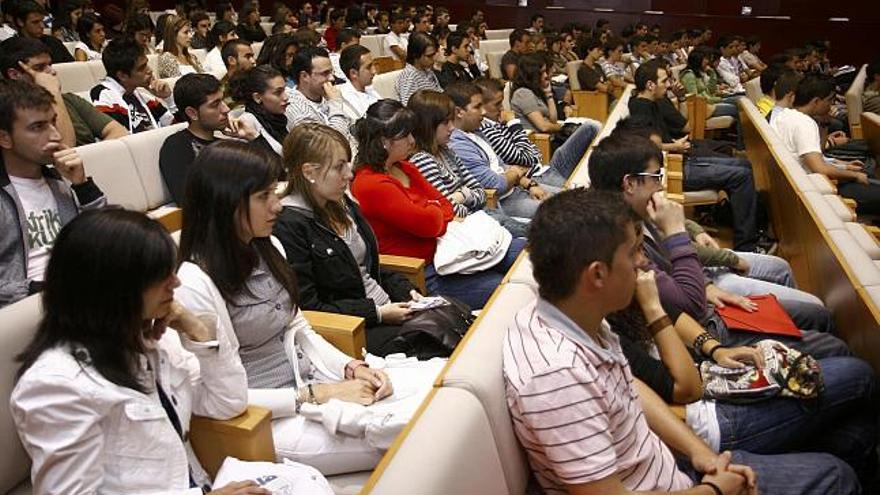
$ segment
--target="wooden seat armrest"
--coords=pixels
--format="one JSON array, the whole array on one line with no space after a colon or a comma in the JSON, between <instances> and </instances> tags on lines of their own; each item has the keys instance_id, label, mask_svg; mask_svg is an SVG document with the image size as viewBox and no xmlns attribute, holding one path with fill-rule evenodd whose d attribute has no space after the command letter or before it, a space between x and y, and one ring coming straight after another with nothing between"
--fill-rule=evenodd
<instances>
[{"instance_id":1,"label":"wooden seat armrest","mask_svg":"<svg viewBox=\"0 0 880 495\"><path fill-rule=\"evenodd\" d=\"M414 286L423 294L427 294L425 275L425 261L420 258L381 254L380 253L379 260L381 268L400 273L407 277Z\"/></svg>"},{"instance_id":2,"label":"wooden seat armrest","mask_svg":"<svg viewBox=\"0 0 880 495\"><path fill-rule=\"evenodd\" d=\"M687 118L690 125L690 133L689 135L691 140L701 139L705 138L706 122L708 118L708 105L705 98L695 95L689 95L686 100L687 110Z\"/></svg>"},{"instance_id":3,"label":"wooden seat armrest","mask_svg":"<svg viewBox=\"0 0 880 495\"><path fill-rule=\"evenodd\" d=\"M666 165L666 191L668 199L684 204L685 200L683 187L684 177L683 163L684 159L683 154L667 153L665 167Z\"/></svg>"},{"instance_id":4,"label":"wooden seat armrest","mask_svg":"<svg viewBox=\"0 0 880 495\"><path fill-rule=\"evenodd\" d=\"M314 330L341 351L355 359L361 359L363 355L362 351L365 347L365 320L361 317L318 311L303 311L304 316Z\"/></svg>"},{"instance_id":5,"label":"wooden seat armrest","mask_svg":"<svg viewBox=\"0 0 880 495\"><path fill-rule=\"evenodd\" d=\"M509 122L509 121L514 119L515 117L515 113L511 110L502 110L501 112L501 116L502 122Z\"/></svg>"},{"instance_id":6,"label":"wooden seat armrest","mask_svg":"<svg viewBox=\"0 0 880 495\"><path fill-rule=\"evenodd\" d=\"M854 199L841 197L842 202L852 211L853 215L856 215L857 203Z\"/></svg>"},{"instance_id":7,"label":"wooden seat armrest","mask_svg":"<svg viewBox=\"0 0 880 495\"><path fill-rule=\"evenodd\" d=\"M550 141L550 134L544 133L532 132L528 134L529 139L537 146L541 154L541 163L549 163L552 156Z\"/></svg>"},{"instance_id":8,"label":"wooden seat armrest","mask_svg":"<svg viewBox=\"0 0 880 495\"><path fill-rule=\"evenodd\" d=\"M873 225L869 225L863 224L863 226L868 233L870 233L880 244L880 227L875 226Z\"/></svg>"},{"instance_id":9,"label":"wooden seat armrest","mask_svg":"<svg viewBox=\"0 0 880 495\"><path fill-rule=\"evenodd\" d=\"M576 108L574 115L577 117L584 117L593 119L603 123L607 120L609 107L607 93L596 91L590 91L578 90L571 92L574 104Z\"/></svg>"},{"instance_id":10,"label":"wooden seat armrest","mask_svg":"<svg viewBox=\"0 0 880 495\"><path fill-rule=\"evenodd\" d=\"M234 418L227 420L218 420L194 415L190 420L189 440L202 466L213 479L227 455L246 461L262 461L275 462L276 458L271 425L271 410L249 405L245 412Z\"/></svg>"},{"instance_id":11,"label":"wooden seat armrest","mask_svg":"<svg viewBox=\"0 0 880 495\"><path fill-rule=\"evenodd\" d=\"M164 206L151 211L147 213L147 216L159 222L169 233L177 231L182 228L182 209L177 207L169 206Z\"/></svg>"},{"instance_id":12,"label":"wooden seat armrest","mask_svg":"<svg viewBox=\"0 0 880 495\"><path fill-rule=\"evenodd\" d=\"M497 190L495 189L485 189L486 199L486 207L493 210L497 209L498 205Z\"/></svg>"}]
</instances>

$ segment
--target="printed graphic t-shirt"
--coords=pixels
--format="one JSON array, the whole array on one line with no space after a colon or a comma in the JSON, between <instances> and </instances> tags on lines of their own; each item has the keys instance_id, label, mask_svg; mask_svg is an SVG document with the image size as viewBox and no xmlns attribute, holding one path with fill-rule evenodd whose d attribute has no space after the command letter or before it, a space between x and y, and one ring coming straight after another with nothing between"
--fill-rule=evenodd
<instances>
[{"instance_id":1,"label":"printed graphic t-shirt","mask_svg":"<svg viewBox=\"0 0 880 495\"><path fill-rule=\"evenodd\" d=\"M61 220L55 199L45 178L31 179L9 176L10 180L20 199L25 214L28 249L28 257L27 278L31 280L43 281L45 271L49 260L50 250L62 226Z\"/></svg>"}]
</instances>

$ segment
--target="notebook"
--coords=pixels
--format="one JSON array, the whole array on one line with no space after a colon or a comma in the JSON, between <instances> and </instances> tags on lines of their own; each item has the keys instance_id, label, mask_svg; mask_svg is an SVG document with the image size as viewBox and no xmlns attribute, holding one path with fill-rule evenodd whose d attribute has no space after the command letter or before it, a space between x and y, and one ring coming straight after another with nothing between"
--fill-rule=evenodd
<instances>
[{"instance_id":1,"label":"notebook","mask_svg":"<svg viewBox=\"0 0 880 495\"><path fill-rule=\"evenodd\" d=\"M751 313L731 305L716 310L730 329L765 334L787 336L798 338L802 338L802 334L775 296L771 294L765 295L755 295L746 297L759 306L756 311Z\"/></svg>"}]
</instances>

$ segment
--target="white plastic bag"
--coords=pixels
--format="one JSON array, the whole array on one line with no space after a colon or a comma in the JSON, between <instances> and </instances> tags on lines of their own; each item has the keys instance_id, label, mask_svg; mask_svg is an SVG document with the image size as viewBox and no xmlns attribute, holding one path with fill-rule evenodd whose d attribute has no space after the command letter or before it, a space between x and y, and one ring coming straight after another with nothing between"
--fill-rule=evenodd
<instances>
[{"instance_id":1,"label":"white plastic bag","mask_svg":"<svg viewBox=\"0 0 880 495\"><path fill-rule=\"evenodd\" d=\"M226 457L213 483L214 488L220 488L234 482L252 480L275 495L333 495L333 491L325 477L317 470L307 465L290 461L285 459L283 463L259 462L252 462L242 461L233 457Z\"/></svg>"}]
</instances>

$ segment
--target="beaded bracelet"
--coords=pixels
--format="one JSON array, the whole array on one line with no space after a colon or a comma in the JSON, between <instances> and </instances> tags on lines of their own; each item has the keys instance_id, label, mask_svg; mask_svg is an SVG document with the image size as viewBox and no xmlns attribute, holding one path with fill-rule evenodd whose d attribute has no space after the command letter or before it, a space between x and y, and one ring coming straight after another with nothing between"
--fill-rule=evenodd
<instances>
[{"instance_id":1,"label":"beaded bracelet","mask_svg":"<svg viewBox=\"0 0 880 495\"><path fill-rule=\"evenodd\" d=\"M714 336L707 332L704 332L696 337L692 345L693 350L697 353L704 356L709 357L703 353L702 349L705 344L711 340L715 340Z\"/></svg>"},{"instance_id":2,"label":"beaded bracelet","mask_svg":"<svg viewBox=\"0 0 880 495\"><path fill-rule=\"evenodd\" d=\"M697 486L708 486L713 489L716 495L724 495L723 491L720 489L721 488L712 482L704 481Z\"/></svg>"}]
</instances>

